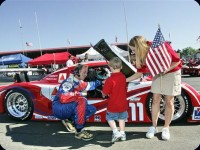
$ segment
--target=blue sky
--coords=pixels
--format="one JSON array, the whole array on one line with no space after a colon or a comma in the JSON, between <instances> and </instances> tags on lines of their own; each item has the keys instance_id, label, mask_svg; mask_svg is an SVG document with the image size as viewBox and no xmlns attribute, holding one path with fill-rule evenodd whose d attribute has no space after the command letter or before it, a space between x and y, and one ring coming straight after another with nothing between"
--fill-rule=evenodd
<instances>
[{"instance_id":1,"label":"blue sky","mask_svg":"<svg viewBox=\"0 0 200 150\"><path fill-rule=\"evenodd\" d=\"M141 35L145 36L147 40L153 40L159 24L160 24L162 32L166 40L172 41L172 45L175 50L185 48L190 46L196 49L200 48L200 41L196 41L200 34L200 6L193 0L111 0L6 0L0 7L0 52L12 51L26 49L52 48L70 46L79 46L92 44L96 44L100 39L104 38L109 43L115 43L115 37L117 36L119 43L125 43L130 40L130 38L136 35ZM27 47L24 42L29 42L33 43L33 47ZM35 13L37 14L38 30L37 29ZM19 25L19 19L22 26L21 31ZM38 37L38 32L39 30L40 41ZM68 42L70 39L70 45Z\"/></svg>"}]
</instances>

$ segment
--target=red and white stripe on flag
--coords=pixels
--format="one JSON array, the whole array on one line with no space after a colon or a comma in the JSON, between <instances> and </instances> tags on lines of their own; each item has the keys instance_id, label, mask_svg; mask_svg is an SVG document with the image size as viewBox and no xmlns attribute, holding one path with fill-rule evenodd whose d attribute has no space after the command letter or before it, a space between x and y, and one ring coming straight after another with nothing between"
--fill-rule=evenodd
<instances>
[{"instance_id":1,"label":"red and white stripe on flag","mask_svg":"<svg viewBox=\"0 0 200 150\"><path fill-rule=\"evenodd\" d=\"M146 64L150 72L153 77L156 75L161 73L167 70L170 66L172 60L171 56L168 51L165 45L165 42L163 43L157 47L155 48L150 48L150 49L147 55L146 60Z\"/></svg>"}]
</instances>

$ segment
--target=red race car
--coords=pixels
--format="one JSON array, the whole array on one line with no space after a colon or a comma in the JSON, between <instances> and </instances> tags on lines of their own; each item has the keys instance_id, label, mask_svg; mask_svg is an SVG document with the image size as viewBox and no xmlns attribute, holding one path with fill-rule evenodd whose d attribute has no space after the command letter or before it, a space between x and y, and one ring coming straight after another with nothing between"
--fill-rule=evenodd
<instances>
[{"instance_id":1,"label":"red race car","mask_svg":"<svg viewBox=\"0 0 200 150\"><path fill-rule=\"evenodd\" d=\"M188 64L183 66L182 69L182 74L189 74L191 76L200 76L200 60L196 61L192 63L188 63Z\"/></svg>"},{"instance_id":2,"label":"red race car","mask_svg":"<svg viewBox=\"0 0 200 150\"><path fill-rule=\"evenodd\" d=\"M52 102L59 86L63 80L67 78L72 71L73 71L75 66L63 68L48 75L42 79L38 81L25 82L15 83L9 85L1 86L0 89L0 113L6 113L13 119L21 121L29 119L36 120L51 120L53 121L58 120L52 112ZM129 100L129 107L128 111L129 115L128 122L151 122L151 115L152 93L150 93L151 81L143 81L135 81L128 83L127 100ZM200 122L200 94L192 87L186 83L182 83L182 91L181 95L175 97L175 110L172 122L177 122L182 120L186 120L189 122ZM93 105L97 107L97 112L93 116L88 119L88 122L106 122L106 112L107 100L102 98L101 91L101 87L92 91L88 91L85 95L88 99L88 103ZM123 67L122 71L127 77L133 74L136 70L128 61L121 56L108 44L104 40L100 40L94 47L100 53L108 60L113 57L117 56L121 58L123 62ZM110 74L109 68L106 61L92 61L90 62L85 62L85 64L89 66L89 71L86 80L91 81L97 79L103 80L107 78ZM164 107L165 103L162 99L160 106L161 112L159 116L159 121L164 121Z\"/></svg>"}]
</instances>

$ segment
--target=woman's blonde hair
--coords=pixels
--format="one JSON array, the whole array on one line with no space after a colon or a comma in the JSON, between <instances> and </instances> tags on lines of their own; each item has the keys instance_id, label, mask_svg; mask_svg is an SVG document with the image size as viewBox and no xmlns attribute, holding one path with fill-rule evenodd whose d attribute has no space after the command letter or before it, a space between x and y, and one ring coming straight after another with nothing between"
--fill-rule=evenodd
<instances>
[{"instance_id":1,"label":"woman's blonde hair","mask_svg":"<svg viewBox=\"0 0 200 150\"><path fill-rule=\"evenodd\" d=\"M145 63L145 61L148 51L150 47L147 43L146 39L142 36L136 36L132 38L129 43L129 46L135 47L136 62L136 66L137 68L141 68Z\"/></svg>"}]
</instances>

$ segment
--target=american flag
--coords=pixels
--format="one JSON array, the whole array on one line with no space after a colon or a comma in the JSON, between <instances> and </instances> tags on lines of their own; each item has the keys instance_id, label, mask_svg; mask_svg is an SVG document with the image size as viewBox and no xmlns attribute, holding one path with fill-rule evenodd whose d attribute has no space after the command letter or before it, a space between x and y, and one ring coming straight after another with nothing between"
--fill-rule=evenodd
<instances>
[{"instance_id":1,"label":"american flag","mask_svg":"<svg viewBox=\"0 0 200 150\"><path fill-rule=\"evenodd\" d=\"M26 46L31 47L33 46L33 43L29 42L26 42Z\"/></svg>"},{"instance_id":2,"label":"american flag","mask_svg":"<svg viewBox=\"0 0 200 150\"><path fill-rule=\"evenodd\" d=\"M154 39L151 47L150 48L149 52L148 52L146 60L146 64L152 76L154 77L154 76L163 72L169 68L172 60L171 61L171 56L165 46L166 41L165 41L161 31L159 27L158 29Z\"/></svg>"}]
</instances>

